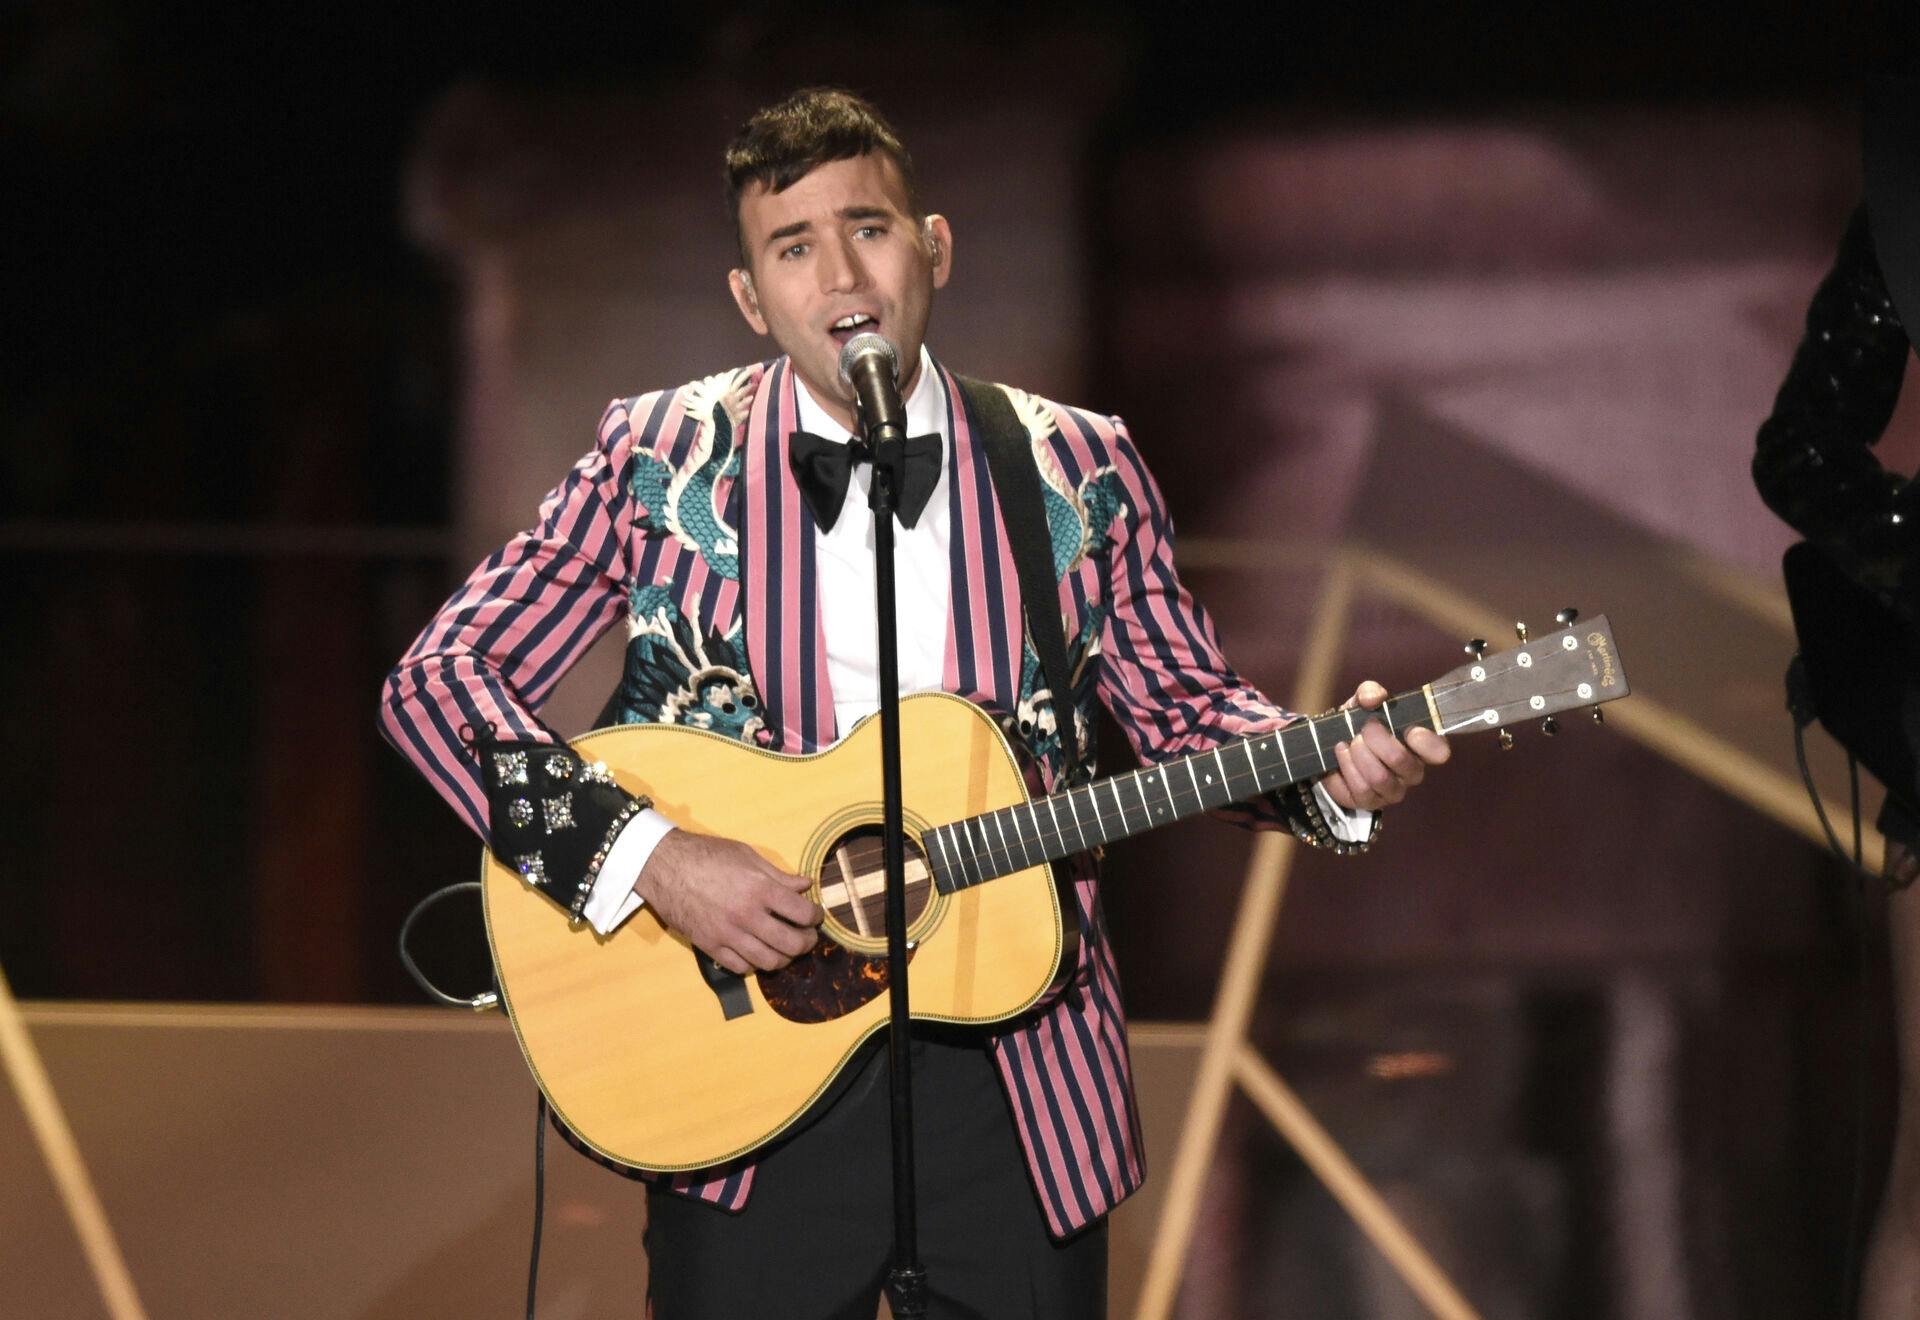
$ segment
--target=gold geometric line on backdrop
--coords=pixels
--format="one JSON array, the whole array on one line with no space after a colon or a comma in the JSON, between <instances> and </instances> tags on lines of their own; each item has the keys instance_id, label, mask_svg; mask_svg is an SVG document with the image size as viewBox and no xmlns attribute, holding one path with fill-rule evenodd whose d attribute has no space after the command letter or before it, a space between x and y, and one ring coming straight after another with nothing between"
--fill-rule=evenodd
<instances>
[{"instance_id":1,"label":"gold geometric line on backdrop","mask_svg":"<svg viewBox=\"0 0 1920 1320\"><path fill-rule=\"evenodd\" d=\"M103 1207L44 1066L26 1028L4 973L0 968L0 1058L83 1249L108 1312L116 1320L146 1320L144 1310Z\"/></svg>"},{"instance_id":2,"label":"gold geometric line on backdrop","mask_svg":"<svg viewBox=\"0 0 1920 1320\"><path fill-rule=\"evenodd\" d=\"M1342 1149L1312 1115L1305 1104L1251 1045L1243 1043L1235 1059L1235 1076L1243 1089L1398 1271L1414 1292L1434 1314L1448 1320L1472 1320L1477 1315L1433 1260L1385 1205Z\"/></svg>"}]
</instances>

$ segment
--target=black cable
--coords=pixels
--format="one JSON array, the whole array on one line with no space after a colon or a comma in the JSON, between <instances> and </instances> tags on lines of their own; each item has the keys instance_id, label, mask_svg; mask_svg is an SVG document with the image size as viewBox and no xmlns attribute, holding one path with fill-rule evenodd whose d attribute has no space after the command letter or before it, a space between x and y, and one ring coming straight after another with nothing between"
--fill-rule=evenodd
<instances>
[{"instance_id":1,"label":"black cable","mask_svg":"<svg viewBox=\"0 0 1920 1320\"><path fill-rule=\"evenodd\" d=\"M527 1320L535 1320L535 1305L544 1209L544 1138L547 1126L547 1103L544 1092L537 1089L536 1119L534 1220L527 1290L526 1311Z\"/></svg>"},{"instance_id":2,"label":"black cable","mask_svg":"<svg viewBox=\"0 0 1920 1320\"><path fill-rule=\"evenodd\" d=\"M1848 868L1856 880L1872 883L1880 879L1866 872L1859 860L1849 858L1830 823L1806 758L1804 746L1804 727L1796 723L1795 732L1795 745L1796 761L1806 790L1832 852L1841 863ZM1858 847L1859 816L1857 794L1854 805L1855 818L1856 858ZM1850 754L1849 763L1857 785L1857 768Z\"/></svg>"},{"instance_id":3,"label":"black cable","mask_svg":"<svg viewBox=\"0 0 1920 1320\"><path fill-rule=\"evenodd\" d=\"M1842 1316L1853 1313L1864 1256L1866 1159L1866 1102L1871 1064L1868 1022L1873 1009L1868 970L1870 943L1866 897L1869 885L1879 880L1864 870L1858 762L1849 750L1848 765L1853 850L1851 856L1843 849L1827 815L1806 758L1803 732L1818 716L1803 657L1796 654L1786 674L1787 706L1793 722L1796 761L1805 788L1832 852L1850 873L1854 914L1855 962L1859 1008L1856 1014L1856 1055L1854 1106L1854 1153L1839 1312Z\"/></svg>"},{"instance_id":4,"label":"black cable","mask_svg":"<svg viewBox=\"0 0 1920 1320\"><path fill-rule=\"evenodd\" d=\"M1856 1302L1864 1263L1867 1129L1866 1099L1869 1087L1870 1059L1868 1020L1873 1007L1867 970L1870 946L1866 891L1857 881L1864 876L1858 765L1850 753L1848 759L1853 836L1852 866L1856 877L1854 892L1857 992L1860 1002L1856 1017L1856 1044L1854 1156L1843 1279L1842 1315L1851 1314Z\"/></svg>"},{"instance_id":5,"label":"black cable","mask_svg":"<svg viewBox=\"0 0 1920 1320\"><path fill-rule=\"evenodd\" d=\"M398 936L398 953L404 968L427 995L443 1005L481 1010L495 1007L498 1003L497 987L472 997L455 996L442 991L430 981L408 951L409 936L416 921L427 909L455 893L470 890L478 893L483 888L480 881L469 881L448 885L426 896L418 902L403 921Z\"/></svg>"},{"instance_id":6,"label":"black cable","mask_svg":"<svg viewBox=\"0 0 1920 1320\"><path fill-rule=\"evenodd\" d=\"M1858 763L1850 752L1848 756L1848 766L1850 786L1850 807L1852 815L1853 844L1852 859L1856 874L1864 875L1863 858L1859 776Z\"/></svg>"},{"instance_id":7,"label":"black cable","mask_svg":"<svg viewBox=\"0 0 1920 1320\"><path fill-rule=\"evenodd\" d=\"M1867 967L1870 945L1864 883L1876 879L1864 870L1858 764L1850 752L1848 756L1853 853L1849 858L1831 825L1805 755L1804 732L1812 713L1794 708L1790 674L1790 709L1793 714L1796 761L1805 787L1833 855L1847 867L1854 882L1853 895L1857 989L1861 1001L1856 1016L1857 1027L1854 1108L1855 1148L1849 1200L1848 1226L1841 1284L1842 1294L1839 1315L1852 1314L1864 1255L1866 1131L1866 1102L1871 1064L1867 1023L1872 1006Z\"/></svg>"}]
</instances>

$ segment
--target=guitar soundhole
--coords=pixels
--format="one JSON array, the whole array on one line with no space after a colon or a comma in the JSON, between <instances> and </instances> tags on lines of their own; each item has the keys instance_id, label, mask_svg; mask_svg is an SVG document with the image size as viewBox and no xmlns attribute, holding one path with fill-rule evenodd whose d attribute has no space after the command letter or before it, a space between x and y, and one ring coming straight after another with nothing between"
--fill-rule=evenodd
<instances>
[{"instance_id":1,"label":"guitar soundhole","mask_svg":"<svg viewBox=\"0 0 1920 1320\"><path fill-rule=\"evenodd\" d=\"M846 834L829 850L820 877L820 901L830 920L858 939L885 941L885 881L883 835L879 826L866 826ZM924 854L909 837L903 841L907 925L910 929L926 907L932 895L932 877Z\"/></svg>"},{"instance_id":2,"label":"guitar soundhole","mask_svg":"<svg viewBox=\"0 0 1920 1320\"><path fill-rule=\"evenodd\" d=\"M799 1023L819 1023L840 1018L885 993L889 984L885 954L884 869L882 835L877 825L853 830L828 850L820 878L820 900L829 915L816 947L776 972L760 973L758 979L768 1006L784 1018ZM932 878L924 855L909 838L905 843L906 913L909 930L933 897ZM836 929L867 947L863 950L849 947L835 938Z\"/></svg>"}]
</instances>

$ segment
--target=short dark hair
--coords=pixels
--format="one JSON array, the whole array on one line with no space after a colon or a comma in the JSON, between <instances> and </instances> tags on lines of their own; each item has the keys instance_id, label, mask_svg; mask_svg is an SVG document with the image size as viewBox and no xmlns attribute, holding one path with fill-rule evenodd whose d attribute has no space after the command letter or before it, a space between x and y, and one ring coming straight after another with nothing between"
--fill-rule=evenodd
<instances>
[{"instance_id":1,"label":"short dark hair","mask_svg":"<svg viewBox=\"0 0 1920 1320\"><path fill-rule=\"evenodd\" d=\"M752 114L726 149L725 162L729 210L746 260L744 235L739 233L740 198L749 185L759 184L776 193L785 190L820 165L879 152L890 159L900 174L911 215L920 219L921 209L913 161L890 124L871 103L848 90L830 87L809 87Z\"/></svg>"}]
</instances>

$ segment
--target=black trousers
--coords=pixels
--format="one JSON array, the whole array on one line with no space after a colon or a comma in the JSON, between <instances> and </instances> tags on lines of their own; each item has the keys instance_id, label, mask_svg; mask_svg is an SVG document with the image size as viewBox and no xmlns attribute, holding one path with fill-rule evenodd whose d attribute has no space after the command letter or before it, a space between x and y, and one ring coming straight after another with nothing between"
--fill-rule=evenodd
<instances>
[{"instance_id":1,"label":"black trousers","mask_svg":"<svg viewBox=\"0 0 1920 1320\"><path fill-rule=\"evenodd\" d=\"M891 1259L893 1233L889 1094L884 1047L850 1067L850 1080L821 1118L762 1157L746 1208L737 1214L648 1187L649 1298L656 1320L873 1320ZM1094 1320L1105 1315L1108 1231L1104 1219L1063 1243L1050 1240L991 1059L976 1036L918 1026L913 1047L919 1254L929 1279L929 1316L945 1320Z\"/></svg>"}]
</instances>

